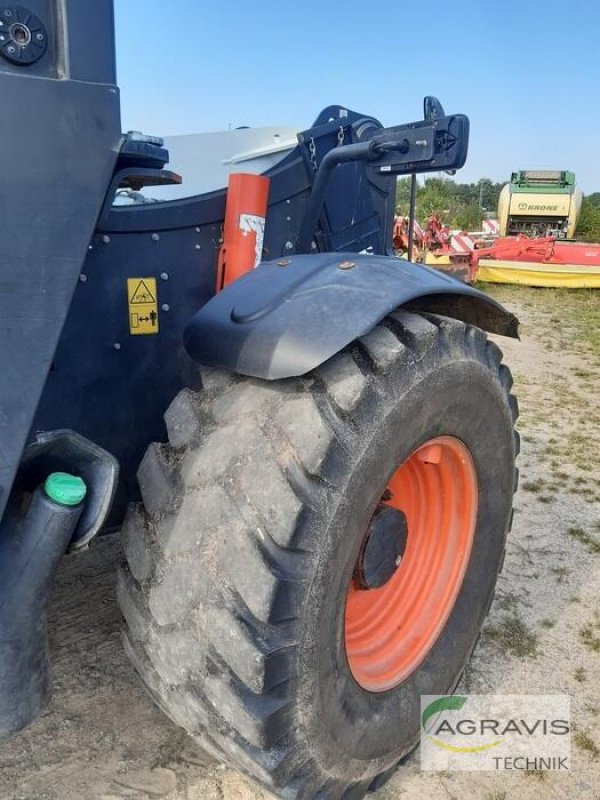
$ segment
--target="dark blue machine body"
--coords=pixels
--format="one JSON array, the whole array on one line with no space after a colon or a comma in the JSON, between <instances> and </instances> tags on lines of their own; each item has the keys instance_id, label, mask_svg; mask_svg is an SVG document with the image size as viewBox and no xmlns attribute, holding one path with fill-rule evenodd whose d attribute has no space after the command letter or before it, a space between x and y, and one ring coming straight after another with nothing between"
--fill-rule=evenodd
<instances>
[{"instance_id":1,"label":"dark blue machine body","mask_svg":"<svg viewBox=\"0 0 600 800\"><path fill-rule=\"evenodd\" d=\"M392 309L411 301L472 321L489 330L515 334L515 321L482 294L428 268L390 258L396 177L368 159L342 163L332 171L316 210L317 224L308 246L312 255L295 255L314 194L312 190L322 161L349 145L362 150L384 130L376 119L333 105L320 114L313 127L300 135L298 147L268 173L271 183L264 243L264 264L215 297L216 268L225 211L226 190L175 201L115 207L109 192L91 243L29 437L31 442L39 431L70 428L114 454L120 465L120 480L109 525L119 524L128 501L139 497L135 471L149 441L166 439L163 412L183 385L199 388L199 376L193 360L268 379L303 374L370 329ZM131 336L128 328L127 278L156 278L160 333L150 336ZM340 270L339 260L355 260L357 268Z\"/></svg>"},{"instance_id":2,"label":"dark blue machine body","mask_svg":"<svg viewBox=\"0 0 600 800\"><path fill-rule=\"evenodd\" d=\"M39 431L69 428L98 444L116 457L120 465L120 480L109 525L119 524L128 501L138 498L136 470L148 442L166 438L163 414L170 401L184 385L199 388L198 370L183 346L183 330L194 316L215 294L217 261L225 212L226 190L168 202L124 206L112 205L113 194L109 191L86 257L67 318L29 436L31 442ZM395 182L393 176L366 180L361 164L349 164L337 172L327 194L329 198L321 216L322 223L315 235L321 249L331 249L336 243L356 251L367 247L381 253L391 235L392 212L386 202ZM290 253L288 242L296 242L311 192L313 173L307 146L301 144L268 173L271 183L264 246L265 259ZM127 297L127 278L148 276L157 280L159 331L158 335L130 336ZM331 106L305 135L316 142L318 160L338 144L340 124L320 123L321 118L341 115L347 142L356 142L365 131L382 128L376 120ZM344 198L340 207L336 198Z\"/></svg>"},{"instance_id":3,"label":"dark blue machine body","mask_svg":"<svg viewBox=\"0 0 600 800\"><path fill-rule=\"evenodd\" d=\"M120 524L128 501L138 499L136 471L148 442L165 439L163 412L182 386L198 386L197 361L269 379L305 373L365 332L393 308L411 302L514 336L516 320L478 293L428 269L401 262L390 256L396 175L460 168L466 157L469 121L463 115L445 116L439 104L421 121L384 130L377 120L335 105L324 110L312 128L299 135L298 146L269 173L271 187L264 242L264 264L215 298L217 258L225 212L225 190L171 202L114 207L116 189L180 182L180 178L164 169L168 156L160 142L121 134L115 68L112 0L26 0L28 7L2 8L2 18L13 20L0 47L0 74L3 102L0 124L4 152L1 201L0 274L0 681L0 735L24 727L44 705L48 685L45 609L54 571L66 546L84 546L99 529ZM49 471L68 470L85 478L88 491L81 513L64 525L65 511L40 499L39 485ZM131 335L128 285L131 279L156 285L153 335Z\"/></svg>"}]
</instances>

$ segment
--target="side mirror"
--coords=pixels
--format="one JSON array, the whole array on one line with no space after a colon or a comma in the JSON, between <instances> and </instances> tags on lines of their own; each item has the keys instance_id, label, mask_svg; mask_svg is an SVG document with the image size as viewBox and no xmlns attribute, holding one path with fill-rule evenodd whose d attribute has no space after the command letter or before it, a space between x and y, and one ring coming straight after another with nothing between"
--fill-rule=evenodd
<instances>
[{"instance_id":1,"label":"side mirror","mask_svg":"<svg viewBox=\"0 0 600 800\"><path fill-rule=\"evenodd\" d=\"M442 105L438 98L434 96L425 96L423 101L424 113L424 120L427 121L439 119L444 117L445 113ZM456 169L448 169L444 171L451 176L456 174Z\"/></svg>"},{"instance_id":2,"label":"side mirror","mask_svg":"<svg viewBox=\"0 0 600 800\"><path fill-rule=\"evenodd\" d=\"M445 117L445 113L442 105L438 98L434 96L425 96L423 101L424 115L424 121L430 121Z\"/></svg>"},{"instance_id":3,"label":"side mirror","mask_svg":"<svg viewBox=\"0 0 600 800\"><path fill-rule=\"evenodd\" d=\"M380 130L371 138L371 147L373 155L369 168L379 173L386 174L406 175L431 172L454 171L462 167L466 160L469 136L469 121L465 115L445 115L438 100L437 107L433 104L428 104L432 114L442 110L442 116Z\"/></svg>"}]
</instances>

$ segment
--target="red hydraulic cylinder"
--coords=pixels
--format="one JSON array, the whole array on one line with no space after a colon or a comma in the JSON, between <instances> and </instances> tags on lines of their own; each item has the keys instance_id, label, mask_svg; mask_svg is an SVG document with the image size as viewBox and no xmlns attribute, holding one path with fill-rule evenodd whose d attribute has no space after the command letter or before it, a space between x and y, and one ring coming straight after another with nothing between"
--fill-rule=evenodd
<instances>
[{"instance_id":1,"label":"red hydraulic cylinder","mask_svg":"<svg viewBox=\"0 0 600 800\"><path fill-rule=\"evenodd\" d=\"M217 292L259 264L262 258L263 244L270 180L266 176L242 173L234 173L229 176L223 236L223 242L219 255L217 275Z\"/></svg>"}]
</instances>

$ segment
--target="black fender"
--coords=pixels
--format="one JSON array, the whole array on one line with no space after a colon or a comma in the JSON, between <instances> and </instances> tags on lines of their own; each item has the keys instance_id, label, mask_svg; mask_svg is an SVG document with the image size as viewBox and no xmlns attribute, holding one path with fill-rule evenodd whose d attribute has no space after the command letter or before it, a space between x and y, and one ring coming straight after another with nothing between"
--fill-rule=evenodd
<instances>
[{"instance_id":1,"label":"black fender","mask_svg":"<svg viewBox=\"0 0 600 800\"><path fill-rule=\"evenodd\" d=\"M518 319L482 292L428 267L387 256L349 253L329 252L310 255L300 255L264 262L220 292L198 311L184 330L184 341L188 354L199 363L269 380L273 380L306 374L327 360L355 339L367 333L390 312L402 306L418 310L444 314L478 326L487 331L518 338Z\"/></svg>"}]
</instances>

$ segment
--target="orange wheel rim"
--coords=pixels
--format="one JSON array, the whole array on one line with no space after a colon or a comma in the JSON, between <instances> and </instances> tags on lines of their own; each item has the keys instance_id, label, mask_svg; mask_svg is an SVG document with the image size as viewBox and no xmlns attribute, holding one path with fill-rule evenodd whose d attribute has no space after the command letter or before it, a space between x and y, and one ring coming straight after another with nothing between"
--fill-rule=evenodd
<instances>
[{"instance_id":1,"label":"orange wheel rim","mask_svg":"<svg viewBox=\"0 0 600 800\"><path fill-rule=\"evenodd\" d=\"M403 513L406 523L405 550L394 563L394 572L384 585L367 589L353 577L347 595L345 613L345 643L348 662L354 678L361 687L372 692L386 691L403 682L422 662L440 635L453 608L465 575L473 543L478 502L478 483L473 459L467 447L459 440L450 436L441 436L430 440L416 449L392 476L382 498L382 504Z\"/></svg>"}]
</instances>

